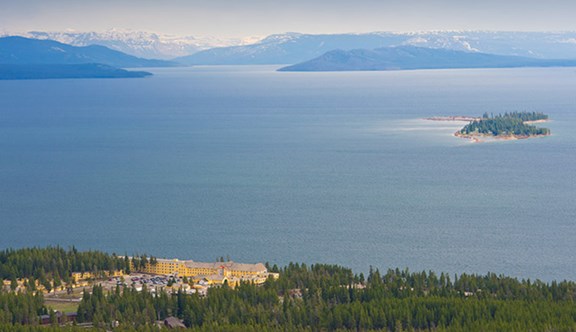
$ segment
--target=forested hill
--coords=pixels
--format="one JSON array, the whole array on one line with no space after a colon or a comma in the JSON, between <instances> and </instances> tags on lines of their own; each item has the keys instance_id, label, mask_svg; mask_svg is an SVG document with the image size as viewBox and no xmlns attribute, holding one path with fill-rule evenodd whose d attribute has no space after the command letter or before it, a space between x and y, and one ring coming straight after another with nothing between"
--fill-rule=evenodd
<instances>
[{"instance_id":1,"label":"forested hill","mask_svg":"<svg viewBox=\"0 0 576 332\"><path fill-rule=\"evenodd\" d=\"M59 65L82 64L91 64L96 63L121 68L150 67L159 67L176 66L177 64L173 62L161 60L153 60L140 58L107 48L103 46L95 45L80 47L73 46L50 40L41 40L18 37L4 37L0 39L0 64L9 65Z\"/></svg>"},{"instance_id":2,"label":"forested hill","mask_svg":"<svg viewBox=\"0 0 576 332\"><path fill-rule=\"evenodd\" d=\"M343 50L333 50L313 59L279 69L279 71L372 71L399 70L432 69L481 68L504 68L527 67L576 66L576 60L548 60L514 56L507 56L473 52L467 52L443 49L427 48L408 46L399 46L397 47L388 47L371 50L367 49Z\"/></svg>"},{"instance_id":3,"label":"forested hill","mask_svg":"<svg viewBox=\"0 0 576 332\"><path fill-rule=\"evenodd\" d=\"M0 39L0 80L42 79L99 78L129 78L150 76L152 73L141 71L130 71L119 68L150 67L159 67L176 66L177 64L169 61L144 59L122 53L103 46L94 45L83 47L77 47L49 40L39 40L20 37L5 37Z\"/></svg>"}]
</instances>

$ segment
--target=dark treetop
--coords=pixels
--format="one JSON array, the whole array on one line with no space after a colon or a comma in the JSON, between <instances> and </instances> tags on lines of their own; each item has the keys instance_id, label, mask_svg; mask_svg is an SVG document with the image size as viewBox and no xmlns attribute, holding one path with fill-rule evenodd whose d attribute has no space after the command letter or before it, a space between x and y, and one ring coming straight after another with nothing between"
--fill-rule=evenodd
<instances>
[{"instance_id":1,"label":"dark treetop","mask_svg":"<svg viewBox=\"0 0 576 332\"><path fill-rule=\"evenodd\" d=\"M499 137L521 137L542 136L550 134L550 130L546 128L538 128L525 122L547 120L549 116L542 113L530 112L513 112L509 113L499 114L495 116L485 113L481 119L472 121L459 131L459 134L464 136L485 135Z\"/></svg>"}]
</instances>

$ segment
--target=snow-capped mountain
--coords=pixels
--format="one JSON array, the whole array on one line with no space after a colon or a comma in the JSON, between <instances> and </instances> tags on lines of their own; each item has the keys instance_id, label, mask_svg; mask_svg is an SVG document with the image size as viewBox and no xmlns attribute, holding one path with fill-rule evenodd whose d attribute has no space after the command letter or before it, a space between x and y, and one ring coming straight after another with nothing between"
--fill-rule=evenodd
<instances>
[{"instance_id":1,"label":"snow-capped mountain","mask_svg":"<svg viewBox=\"0 0 576 332\"><path fill-rule=\"evenodd\" d=\"M177 61L188 64L293 64L311 59L333 50L372 49L396 46L413 46L429 48L439 48L460 51L553 59L576 59L576 32L498 32L476 31L429 31L405 33L379 32L356 34L329 34L317 35L297 33L274 34L263 39L256 37L241 39L220 39L208 37L177 36L135 31L113 30L103 32L50 32L34 31L23 33L0 33L6 35L16 35L38 39L49 39L76 46L100 45L132 55L145 58L170 59L178 57Z\"/></svg>"},{"instance_id":2,"label":"snow-capped mountain","mask_svg":"<svg viewBox=\"0 0 576 332\"><path fill-rule=\"evenodd\" d=\"M292 64L315 58L331 50L374 49L383 47L404 46L415 46L427 48L439 48L459 51L488 53L492 54L554 59L576 59L576 32L494 32L472 31L439 31L437 32L422 32L404 33L380 32L361 34L336 34L316 35L292 33L272 35L255 44L208 49L185 57L177 58L176 61L191 65L198 64Z\"/></svg>"},{"instance_id":3,"label":"snow-capped mountain","mask_svg":"<svg viewBox=\"0 0 576 332\"><path fill-rule=\"evenodd\" d=\"M202 50L217 47L244 45L251 43L258 42L260 39L256 37L252 37L244 39L220 39L208 37L179 36L160 34L138 31L124 31L112 29L104 32L77 32L73 31L57 32L32 31L21 33L14 33L4 32L0 35L14 35L37 39L48 39L75 46L102 45L121 52L144 58L171 59L180 56L190 55Z\"/></svg>"},{"instance_id":4,"label":"snow-capped mountain","mask_svg":"<svg viewBox=\"0 0 576 332\"><path fill-rule=\"evenodd\" d=\"M576 37L576 32L519 32L477 31L437 31L435 32L422 32L406 34L409 38L401 44L421 47L438 48L505 55L522 56L541 58L576 59L576 43L571 44L570 41ZM381 33L385 35L388 33Z\"/></svg>"}]
</instances>

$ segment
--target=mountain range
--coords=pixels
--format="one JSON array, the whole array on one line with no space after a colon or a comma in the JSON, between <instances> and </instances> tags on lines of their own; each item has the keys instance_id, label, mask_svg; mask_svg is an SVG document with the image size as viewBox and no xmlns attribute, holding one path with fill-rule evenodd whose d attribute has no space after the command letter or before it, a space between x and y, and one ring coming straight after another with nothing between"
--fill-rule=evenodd
<instances>
[{"instance_id":1,"label":"mountain range","mask_svg":"<svg viewBox=\"0 0 576 332\"><path fill-rule=\"evenodd\" d=\"M202 50L218 47L244 45L258 42L261 38L255 37L222 39L210 37L178 36L138 31L127 31L113 29L103 32L49 31L32 31L26 32L0 33L0 37L5 36L19 36L29 38L45 40L52 40L67 44L74 46L80 46L98 45L105 46L111 49L135 56L144 58L165 60L192 54Z\"/></svg>"},{"instance_id":2,"label":"mountain range","mask_svg":"<svg viewBox=\"0 0 576 332\"><path fill-rule=\"evenodd\" d=\"M45 65L50 64L78 64L97 63L115 67L125 68L130 67L157 67L176 66L177 64L173 62L161 60L151 60L136 57L98 45L94 45L82 47L77 47L50 40L39 40L13 36L9 37L0 38L0 64L22 65L25 64Z\"/></svg>"},{"instance_id":3,"label":"mountain range","mask_svg":"<svg viewBox=\"0 0 576 332\"><path fill-rule=\"evenodd\" d=\"M332 50L373 49L397 46L412 46L504 55L556 59L576 59L576 32L493 32L471 31L438 32L399 33L383 32L360 34L337 34L315 35L295 33L272 35L254 44L248 45L214 48L198 52L189 56L176 58L175 61L190 65L223 65L246 64L292 64L312 59Z\"/></svg>"},{"instance_id":4,"label":"mountain range","mask_svg":"<svg viewBox=\"0 0 576 332\"><path fill-rule=\"evenodd\" d=\"M22 33L0 32L0 36L9 34L23 36L28 38L53 40L74 46L100 45L128 54L143 58L172 59L190 65L249 64L293 64L314 58L333 50L372 49L396 46L412 46L458 50L463 51L542 58L567 59L576 58L576 32L519 32L457 31L437 31L402 33L388 32L379 32L356 34L325 34L317 35L297 33L276 34L263 39L256 37L226 39L207 37L179 36L136 31L124 31L111 29L103 32L73 32L33 31Z\"/></svg>"},{"instance_id":5,"label":"mountain range","mask_svg":"<svg viewBox=\"0 0 576 332\"><path fill-rule=\"evenodd\" d=\"M513 56L496 55L476 52L468 52L443 49L424 48L412 46L399 46L397 47L388 47L371 50L359 49L347 51L343 50L336 50L328 52L314 59L279 69L279 71L356 71L389 70L436 69L471 68L504 68L527 67L576 66L576 60L552 60Z\"/></svg>"},{"instance_id":6,"label":"mountain range","mask_svg":"<svg viewBox=\"0 0 576 332\"><path fill-rule=\"evenodd\" d=\"M29 32L37 38L14 36L0 38L0 63L6 71L6 65L60 65L99 64L116 68L159 67L186 65L248 65L271 64L297 64L282 70L374 70L436 68L461 68L572 65L570 61L550 60L543 59L576 59L576 32L489 32L469 31L401 33L381 32L358 34L334 34L316 35L293 33L272 35L253 44L236 46L218 47L200 51L188 56L178 57L171 61L147 59L131 55L100 45L75 46L44 38L55 37L79 44L100 43L119 43L116 48L142 46L141 53L151 45L150 40L165 41L159 35L144 33L125 33L111 31L107 34L77 33L55 33ZM80 69L85 73L106 68L95 66L89 68L71 67L69 72ZM46 67L38 71L51 72ZM122 75L120 71L111 76ZM174 37L173 41L182 40Z\"/></svg>"},{"instance_id":7,"label":"mountain range","mask_svg":"<svg viewBox=\"0 0 576 332\"><path fill-rule=\"evenodd\" d=\"M158 67L177 66L177 63L161 60L152 60L135 57L103 46L96 45L77 47L50 40L40 40L13 36L0 38L0 79L36 79L59 78L128 78L149 76L151 73L140 71L130 71L118 68L151 67Z\"/></svg>"}]
</instances>

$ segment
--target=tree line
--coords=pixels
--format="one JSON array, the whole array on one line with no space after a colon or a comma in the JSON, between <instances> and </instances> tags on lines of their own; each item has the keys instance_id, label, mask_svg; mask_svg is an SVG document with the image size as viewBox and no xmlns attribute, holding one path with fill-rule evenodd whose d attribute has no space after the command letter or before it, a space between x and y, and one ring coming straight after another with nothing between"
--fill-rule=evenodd
<instances>
[{"instance_id":1,"label":"tree line","mask_svg":"<svg viewBox=\"0 0 576 332\"><path fill-rule=\"evenodd\" d=\"M181 290L169 295L161 292L156 296L144 289L141 293L130 287L120 288L107 294L97 285L90 294L86 293L78 311L78 321L91 321L102 328L116 321L126 328L143 328L169 316L179 317L187 327L197 331L229 330L286 331L332 331L345 330L368 331L481 331L492 330L513 331L576 330L576 283L567 281L547 283L539 281L521 280L491 273L485 275L467 274L451 276L429 272L410 272L406 270L389 270L383 275L377 270L372 269L364 281L362 276L353 274L351 270L340 266L319 264L310 266L303 264L290 264L280 270L281 276L278 280L270 279L261 287L242 282L235 290L225 287L209 289L207 297L184 294Z\"/></svg>"},{"instance_id":2,"label":"tree line","mask_svg":"<svg viewBox=\"0 0 576 332\"><path fill-rule=\"evenodd\" d=\"M155 322L173 316L180 318L191 331L466 331L576 331L576 283L570 281L550 282L523 280L493 273L452 275L430 271L413 272L406 269L390 269L383 273L371 267L367 275L355 274L351 269L337 265L317 264L311 265L291 263L283 267L266 265L270 271L280 272L280 279L269 278L262 287L243 282L233 290L227 286L210 288L206 297L195 294L186 294L181 290L168 293L161 291L152 292L144 286L141 292L130 286L119 287L107 292L100 285L85 290L78 308L78 323L91 322L97 329L120 331L158 331ZM17 293L0 290L0 331L59 331L59 327L39 327L39 315L49 313L40 293L26 292ZM103 253L91 252L96 267L100 269L113 261L121 264L125 259ZM47 275L54 275L61 264L53 264L55 270L49 270L50 262L39 263ZM0 265L3 270L9 260L11 269L21 265L21 260L4 259ZM81 331L72 326L62 327L62 331ZM49 252L62 252L62 248L48 248ZM107 259L95 259L108 256L112 261L104 263ZM24 250L21 257L28 255L28 251Z\"/></svg>"},{"instance_id":3,"label":"tree line","mask_svg":"<svg viewBox=\"0 0 576 332\"><path fill-rule=\"evenodd\" d=\"M7 249L0 251L0 279L12 281L12 285L16 285L16 279L29 279L25 286L34 291L36 281L43 285L49 290L54 286L58 286L64 283L72 283L71 276L72 272L88 272L98 275L104 275L104 271L111 271L122 270L129 274L131 268L140 269L156 262L156 258L143 255L134 255L131 259L127 255L119 256L114 253L110 254L98 251L79 251L74 247L67 249L58 246L54 247L38 248Z\"/></svg>"},{"instance_id":4,"label":"tree line","mask_svg":"<svg viewBox=\"0 0 576 332\"><path fill-rule=\"evenodd\" d=\"M505 112L504 114L500 114L494 115L493 113L489 114L485 112L482 117L484 119L507 118L514 118L518 119L522 121L529 121L548 120L549 116L541 112L529 112L525 111L521 112L515 111L513 112Z\"/></svg>"},{"instance_id":5,"label":"tree line","mask_svg":"<svg viewBox=\"0 0 576 332\"><path fill-rule=\"evenodd\" d=\"M44 301L42 295L39 293L35 295L31 293L23 293L5 292L0 287L0 324L23 325L37 325L39 320L39 316L49 313L44 305Z\"/></svg>"},{"instance_id":6,"label":"tree line","mask_svg":"<svg viewBox=\"0 0 576 332\"><path fill-rule=\"evenodd\" d=\"M467 135L481 134L485 135L502 136L520 136L525 137L532 136L549 135L551 131L547 128L540 128L524 123L527 121L548 120L548 115L537 112L512 112L510 113L499 114L495 116L492 114L484 113L481 119L472 121L460 130L460 134Z\"/></svg>"}]
</instances>

